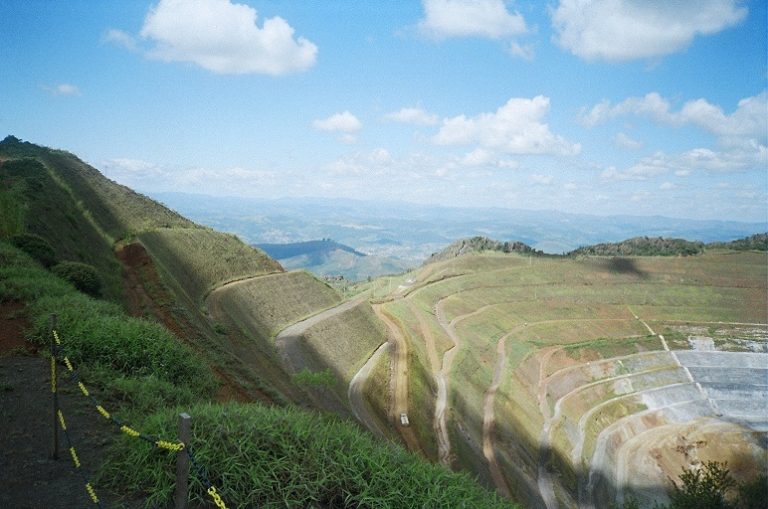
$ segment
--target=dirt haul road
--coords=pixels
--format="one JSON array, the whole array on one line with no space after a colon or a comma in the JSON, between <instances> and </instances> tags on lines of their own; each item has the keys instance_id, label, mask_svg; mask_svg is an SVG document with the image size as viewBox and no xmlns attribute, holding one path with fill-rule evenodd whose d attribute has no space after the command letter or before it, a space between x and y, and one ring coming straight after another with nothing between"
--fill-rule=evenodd
<instances>
[{"instance_id":1,"label":"dirt haul road","mask_svg":"<svg viewBox=\"0 0 768 509\"><path fill-rule=\"evenodd\" d=\"M381 304L373 306L374 311L379 319L386 325L390 342L393 362L391 392L391 402L390 417L410 451L420 451L421 448L413 428L400 425L400 415L404 412L407 416L409 411L408 392L408 344L398 325L384 310Z\"/></svg>"},{"instance_id":2,"label":"dirt haul road","mask_svg":"<svg viewBox=\"0 0 768 509\"><path fill-rule=\"evenodd\" d=\"M501 383L506 363L506 353L505 349L506 339L513 333L509 333L501 338L497 344L497 361L491 385L485 395L484 402L483 427L483 453L489 465L489 468L494 484L499 492L506 497L511 497L511 493L507 485L494 453L493 436L493 431L495 424L494 402L496 393Z\"/></svg>"},{"instance_id":3,"label":"dirt haul road","mask_svg":"<svg viewBox=\"0 0 768 509\"><path fill-rule=\"evenodd\" d=\"M354 415L362 423L375 434L381 438L387 438L384 432L380 427L375 417L371 412L366 404L364 394L365 384L373 368L375 367L381 356L386 354L390 348L390 342L385 342L378 348L354 376L350 382L348 390L348 399Z\"/></svg>"}]
</instances>

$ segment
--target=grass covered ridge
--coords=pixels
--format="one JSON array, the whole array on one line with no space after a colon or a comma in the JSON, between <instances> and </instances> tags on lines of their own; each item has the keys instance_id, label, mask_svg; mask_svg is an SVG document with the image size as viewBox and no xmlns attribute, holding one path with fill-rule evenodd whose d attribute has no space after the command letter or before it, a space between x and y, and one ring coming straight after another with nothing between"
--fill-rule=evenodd
<instances>
[{"instance_id":1,"label":"grass covered ridge","mask_svg":"<svg viewBox=\"0 0 768 509\"><path fill-rule=\"evenodd\" d=\"M451 472L440 466L429 464L398 446L383 446L356 426L328 417L292 409L267 408L260 405L231 403L224 405L199 404L191 408L163 411L149 417L141 423L141 428L159 435L174 436L179 411L187 411L193 416L192 443L196 457L209 468L211 480L230 507L275 507L381 508L420 507L511 508L512 504L481 488L468 476ZM146 506L165 506L173 496L174 461L127 437L109 453L110 461L104 469L101 480L115 487L147 494ZM207 496L197 479L191 482L192 499L203 501Z\"/></svg>"}]
</instances>

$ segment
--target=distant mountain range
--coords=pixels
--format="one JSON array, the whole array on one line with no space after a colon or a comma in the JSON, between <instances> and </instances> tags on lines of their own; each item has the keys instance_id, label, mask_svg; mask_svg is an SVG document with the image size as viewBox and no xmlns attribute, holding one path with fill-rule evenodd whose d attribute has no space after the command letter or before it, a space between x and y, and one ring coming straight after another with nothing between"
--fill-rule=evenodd
<instances>
[{"instance_id":1,"label":"distant mountain range","mask_svg":"<svg viewBox=\"0 0 768 509\"><path fill-rule=\"evenodd\" d=\"M402 260L395 258L364 254L349 246L325 238L321 240L281 244L267 243L254 245L266 252L269 256L278 260L284 268L289 270L298 269L306 269L317 275L327 277L340 277L353 281L363 280L370 277L374 278L382 275L399 273L410 268L410 264Z\"/></svg>"},{"instance_id":2,"label":"distant mountain range","mask_svg":"<svg viewBox=\"0 0 768 509\"><path fill-rule=\"evenodd\" d=\"M234 233L251 244L305 242L328 237L363 254L400 258L416 266L458 239L478 236L522 242L537 250L552 254L566 253L583 246L621 241L641 236L677 238L707 243L731 241L768 230L768 223L670 218L659 216L599 216L542 210L536 211L499 208L462 208L395 202L372 202L342 199L265 199L211 196L175 193L149 193L155 198L194 220L217 229Z\"/></svg>"}]
</instances>

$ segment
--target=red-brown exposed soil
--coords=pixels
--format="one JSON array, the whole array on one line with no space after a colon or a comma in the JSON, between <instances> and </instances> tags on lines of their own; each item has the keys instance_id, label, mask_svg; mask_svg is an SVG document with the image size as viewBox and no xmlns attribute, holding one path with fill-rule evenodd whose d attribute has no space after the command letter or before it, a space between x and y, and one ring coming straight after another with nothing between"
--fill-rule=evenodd
<instances>
[{"instance_id":1,"label":"red-brown exposed soil","mask_svg":"<svg viewBox=\"0 0 768 509\"><path fill-rule=\"evenodd\" d=\"M116 249L116 256L123 266L123 279L126 309L131 316L153 319L162 324L180 340L199 351L199 346L189 339L201 335L195 326L186 318L172 311L173 296L168 292L157 271L152 259L142 244L137 242L121 246ZM263 394L250 394L227 373L217 366L210 366L214 374L223 383L216 398L220 401L233 400L243 402L258 400L269 403L269 398Z\"/></svg>"}]
</instances>

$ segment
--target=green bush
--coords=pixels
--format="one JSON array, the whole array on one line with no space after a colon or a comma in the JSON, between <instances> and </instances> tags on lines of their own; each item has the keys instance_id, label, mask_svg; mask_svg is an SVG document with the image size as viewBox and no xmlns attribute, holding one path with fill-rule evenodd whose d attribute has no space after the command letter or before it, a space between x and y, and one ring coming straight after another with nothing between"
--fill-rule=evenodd
<instances>
[{"instance_id":1,"label":"green bush","mask_svg":"<svg viewBox=\"0 0 768 509\"><path fill-rule=\"evenodd\" d=\"M321 371L312 371L306 368L305 368L292 376L293 381L298 385L305 387L313 387L318 388L322 387L329 388L333 387L337 381L335 376L329 367Z\"/></svg>"},{"instance_id":2,"label":"green bush","mask_svg":"<svg viewBox=\"0 0 768 509\"><path fill-rule=\"evenodd\" d=\"M136 425L142 432L172 439L176 434L178 412L185 411L192 416L192 446L196 460L208 470L211 481L229 507L283 508L288 507L360 508L442 507L469 508L512 508L512 504L483 489L466 475L452 472L439 465L430 464L399 446L380 443L353 424L329 417L294 409L267 407L257 404L228 403L219 405L204 404L167 410L149 417ZM118 489L145 495L147 507L166 507L173 497L175 462L172 454L161 452L140 441L126 437L113 446L97 481ZM195 501L208 501L200 480L195 477L190 480L190 494Z\"/></svg>"},{"instance_id":3,"label":"green bush","mask_svg":"<svg viewBox=\"0 0 768 509\"><path fill-rule=\"evenodd\" d=\"M24 229L24 211L19 201L11 193L0 190L0 238L7 238L22 233Z\"/></svg>"},{"instance_id":4,"label":"green bush","mask_svg":"<svg viewBox=\"0 0 768 509\"><path fill-rule=\"evenodd\" d=\"M674 484L670 499L672 509L727 509L735 506L727 501L727 494L736 487L736 482L731 476L726 464L714 461L707 461L700 469L684 469L680 477L681 485Z\"/></svg>"},{"instance_id":5,"label":"green bush","mask_svg":"<svg viewBox=\"0 0 768 509\"><path fill-rule=\"evenodd\" d=\"M79 262L69 261L64 261L52 267L51 271L57 276L71 283L80 291L88 295L95 297L101 297L102 281L97 271L93 266Z\"/></svg>"},{"instance_id":6,"label":"green bush","mask_svg":"<svg viewBox=\"0 0 768 509\"><path fill-rule=\"evenodd\" d=\"M12 244L25 252L46 267L50 267L56 263L56 254L52 246L44 239L37 235L24 233L12 236L10 239Z\"/></svg>"}]
</instances>

